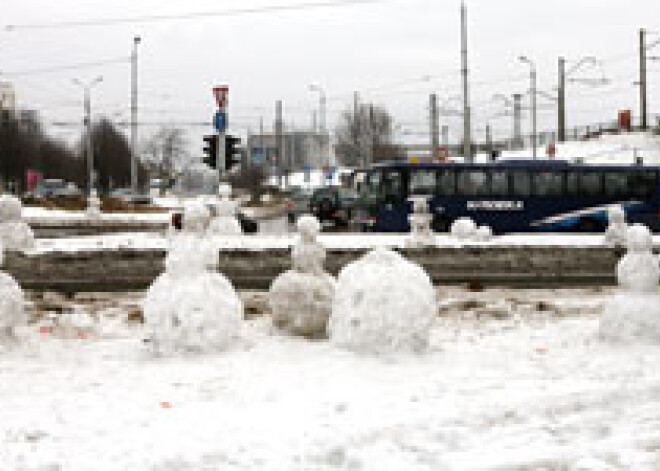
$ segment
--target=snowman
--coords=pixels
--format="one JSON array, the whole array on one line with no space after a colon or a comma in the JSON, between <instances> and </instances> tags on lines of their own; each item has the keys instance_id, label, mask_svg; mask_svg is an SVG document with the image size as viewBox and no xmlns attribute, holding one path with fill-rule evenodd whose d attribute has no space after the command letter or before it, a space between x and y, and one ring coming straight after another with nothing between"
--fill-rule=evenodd
<instances>
[{"instance_id":1,"label":"snowman","mask_svg":"<svg viewBox=\"0 0 660 471\"><path fill-rule=\"evenodd\" d=\"M22 290L16 281L10 276L0 270L0 350L7 341L16 340L16 327L27 323L27 317L25 311L25 298ZM4 255L3 251L2 240L0 240L0 268L2 267Z\"/></svg>"},{"instance_id":2,"label":"snowman","mask_svg":"<svg viewBox=\"0 0 660 471\"><path fill-rule=\"evenodd\" d=\"M241 226L236 216L238 207L237 203L230 199L232 189L230 185L226 184L220 184L219 189L219 194L220 200L215 204L216 212L216 217L212 220L207 233L212 236L216 235L233 236L242 234Z\"/></svg>"},{"instance_id":3,"label":"snowman","mask_svg":"<svg viewBox=\"0 0 660 471\"><path fill-rule=\"evenodd\" d=\"M617 342L626 342L642 340L660 344L660 295L658 291L658 283L660 279L660 268L657 257L652 254L652 235L648 228L642 225L634 225L627 229L625 241L627 252L618 264L616 273L619 286L619 292L609 299L605 307L605 311L600 324L600 335L602 339Z\"/></svg>"},{"instance_id":4,"label":"snowman","mask_svg":"<svg viewBox=\"0 0 660 471\"><path fill-rule=\"evenodd\" d=\"M306 337L322 337L326 335L327 324L331 311L335 285L335 279L324 271L323 264L326 257L326 251L317 240L321 225L314 216L301 216L297 224L300 239L292 251L293 268L277 277L270 288L268 299L274 323L289 333Z\"/></svg>"}]
</instances>

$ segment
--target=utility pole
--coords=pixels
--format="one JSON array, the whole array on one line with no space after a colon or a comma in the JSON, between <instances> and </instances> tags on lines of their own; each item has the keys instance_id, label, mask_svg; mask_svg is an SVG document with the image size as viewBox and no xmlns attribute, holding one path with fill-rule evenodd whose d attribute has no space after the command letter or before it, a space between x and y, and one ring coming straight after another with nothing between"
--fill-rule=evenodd
<instances>
[{"instance_id":1,"label":"utility pole","mask_svg":"<svg viewBox=\"0 0 660 471\"><path fill-rule=\"evenodd\" d=\"M558 142L565 142L566 138L566 77L565 68L566 62L564 58L560 56L559 61L559 70L558 93Z\"/></svg>"},{"instance_id":2,"label":"utility pole","mask_svg":"<svg viewBox=\"0 0 660 471\"><path fill-rule=\"evenodd\" d=\"M642 130L646 130L648 126L647 117L647 70L646 37L646 30L642 28L639 32L640 49L639 54L640 52L640 103L641 125Z\"/></svg>"},{"instance_id":3,"label":"utility pole","mask_svg":"<svg viewBox=\"0 0 660 471\"><path fill-rule=\"evenodd\" d=\"M283 177L285 176L286 172L285 166L283 160L283 118L282 101L278 100L276 103L275 133L275 137L277 153L277 166L280 179L280 184L282 184Z\"/></svg>"},{"instance_id":4,"label":"utility pole","mask_svg":"<svg viewBox=\"0 0 660 471\"><path fill-rule=\"evenodd\" d=\"M442 145L448 153L449 149L449 126L445 125L443 125L441 129L442 137Z\"/></svg>"},{"instance_id":5,"label":"utility pole","mask_svg":"<svg viewBox=\"0 0 660 471\"><path fill-rule=\"evenodd\" d=\"M374 109L373 104L369 104L369 136L370 140L369 149L369 155L367 164L369 165L373 164L374 160L375 148L375 143L374 120Z\"/></svg>"},{"instance_id":6,"label":"utility pole","mask_svg":"<svg viewBox=\"0 0 660 471\"><path fill-rule=\"evenodd\" d=\"M434 93L430 95L430 124L429 128L430 134L431 157L434 162L439 161L439 131L438 108L438 99L437 94Z\"/></svg>"},{"instance_id":7,"label":"utility pole","mask_svg":"<svg viewBox=\"0 0 660 471\"><path fill-rule=\"evenodd\" d=\"M473 160L471 141L471 122L469 96L469 80L468 57L467 17L466 3L462 2L461 7L461 22L462 66L463 90L463 122L464 126L463 141L463 154L466 161L472 162Z\"/></svg>"},{"instance_id":8,"label":"utility pole","mask_svg":"<svg viewBox=\"0 0 660 471\"><path fill-rule=\"evenodd\" d=\"M138 46L142 40L138 35L133 38L133 47L131 57L131 130L130 134L131 146L131 194L136 195L139 189L138 172L138 131L137 127L138 113Z\"/></svg>"},{"instance_id":9,"label":"utility pole","mask_svg":"<svg viewBox=\"0 0 660 471\"><path fill-rule=\"evenodd\" d=\"M493 152L493 145L492 141L491 128L490 124L488 124L487 123L485 133L486 131L486 147L488 155L488 159L491 160L494 158L492 156Z\"/></svg>"},{"instance_id":10,"label":"utility pole","mask_svg":"<svg viewBox=\"0 0 660 471\"><path fill-rule=\"evenodd\" d=\"M359 105L359 92L355 91L353 99L353 131L354 147L356 154L356 159L363 168L367 166L366 155L362 151L360 140L361 136L361 121Z\"/></svg>"},{"instance_id":11,"label":"utility pole","mask_svg":"<svg viewBox=\"0 0 660 471\"><path fill-rule=\"evenodd\" d=\"M92 140L91 117L91 90L93 86L103 81L103 77L99 76L94 80L88 83L84 83L77 79L72 80L74 83L82 87L84 92L84 119L83 121L86 132L85 133L85 147L88 175L88 196L90 196L94 187L94 164Z\"/></svg>"},{"instance_id":12,"label":"utility pole","mask_svg":"<svg viewBox=\"0 0 660 471\"><path fill-rule=\"evenodd\" d=\"M522 94L513 94L514 101L513 110L513 146L515 150L523 146L522 137L521 124Z\"/></svg>"},{"instance_id":13,"label":"utility pole","mask_svg":"<svg viewBox=\"0 0 660 471\"><path fill-rule=\"evenodd\" d=\"M536 64L529 58L525 56L520 56L519 61L526 63L530 66L530 76L531 86L530 93L531 97L532 135L532 145L533 159L537 159L537 73Z\"/></svg>"}]
</instances>

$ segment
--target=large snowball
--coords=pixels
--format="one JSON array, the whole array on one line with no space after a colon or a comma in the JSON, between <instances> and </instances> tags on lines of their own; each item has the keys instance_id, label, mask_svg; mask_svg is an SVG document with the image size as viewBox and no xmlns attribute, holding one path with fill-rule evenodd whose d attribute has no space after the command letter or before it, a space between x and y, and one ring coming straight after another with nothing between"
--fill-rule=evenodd
<instances>
[{"instance_id":1,"label":"large snowball","mask_svg":"<svg viewBox=\"0 0 660 471\"><path fill-rule=\"evenodd\" d=\"M375 353L400 351L411 352L423 351L427 346L430 329L436 316L436 303L434 289L430 279L421 267L406 260L401 255L386 249L376 249L343 269L339 276L329 325L330 337L333 343L354 351Z\"/></svg>"},{"instance_id":2,"label":"large snowball","mask_svg":"<svg viewBox=\"0 0 660 471\"><path fill-rule=\"evenodd\" d=\"M19 199L10 195L0 196L0 239L3 242L5 250L23 250L32 248L34 245L34 234L29 225L21 220L22 212L22 205Z\"/></svg>"},{"instance_id":3,"label":"large snowball","mask_svg":"<svg viewBox=\"0 0 660 471\"><path fill-rule=\"evenodd\" d=\"M190 278L180 278L166 272L159 277L148 290L143 304L145 323L151 334L154 349L157 353L166 354L185 351L199 353L223 350L234 345L239 336L243 317L243 309L242 302L230 282L219 273L205 272Z\"/></svg>"},{"instance_id":4,"label":"large snowball","mask_svg":"<svg viewBox=\"0 0 660 471\"><path fill-rule=\"evenodd\" d=\"M335 284L335 280L328 274L317 275L290 270L278 276L271 286L269 291L268 300L274 322L277 326L294 335L298 335L310 338L322 337L326 335L327 324L331 313Z\"/></svg>"}]
</instances>

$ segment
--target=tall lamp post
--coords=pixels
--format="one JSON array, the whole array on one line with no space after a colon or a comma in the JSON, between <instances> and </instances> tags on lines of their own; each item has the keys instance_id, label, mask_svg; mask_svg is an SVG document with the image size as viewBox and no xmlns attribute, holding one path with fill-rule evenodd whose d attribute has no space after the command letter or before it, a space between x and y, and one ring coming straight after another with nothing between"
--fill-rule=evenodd
<instances>
[{"instance_id":1,"label":"tall lamp post","mask_svg":"<svg viewBox=\"0 0 660 471\"><path fill-rule=\"evenodd\" d=\"M537 159L537 69L535 63L526 56L520 56L519 59L521 62L526 63L530 66L531 93L532 111L531 109L532 117L532 137L533 159Z\"/></svg>"},{"instance_id":2,"label":"tall lamp post","mask_svg":"<svg viewBox=\"0 0 660 471\"><path fill-rule=\"evenodd\" d=\"M88 167L88 194L90 197L94 184L94 173L93 152L92 143L91 120L91 89L96 85L102 82L104 77L99 76L90 82L85 83L77 79L73 79L73 83L83 88L84 94L84 121L83 121L86 131L85 141L86 155Z\"/></svg>"},{"instance_id":3,"label":"tall lamp post","mask_svg":"<svg viewBox=\"0 0 660 471\"><path fill-rule=\"evenodd\" d=\"M131 143L131 191L133 195L137 195L139 187L138 174L138 156L137 145L138 137L137 133L138 105L138 46L142 40L138 35L133 38L133 47L131 57L131 130L130 135Z\"/></svg>"},{"instance_id":4,"label":"tall lamp post","mask_svg":"<svg viewBox=\"0 0 660 471\"><path fill-rule=\"evenodd\" d=\"M321 137L320 141L321 145L321 152L324 164L329 165L330 163L329 150L326 137L327 137L327 98L325 90L319 84L311 84L308 90L319 93L319 105L320 127L320 131Z\"/></svg>"}]
</instances>

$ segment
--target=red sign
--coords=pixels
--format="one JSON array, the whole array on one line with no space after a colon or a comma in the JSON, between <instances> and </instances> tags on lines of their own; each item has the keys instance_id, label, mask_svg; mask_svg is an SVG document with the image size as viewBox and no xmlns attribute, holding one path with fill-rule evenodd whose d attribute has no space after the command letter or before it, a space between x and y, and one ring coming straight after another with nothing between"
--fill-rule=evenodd
<instances>
[{"instance_id":1,"label":"red sign","mask_svg":"<svg viewBox=\"0 0 660 471\"><path fill-rule=\"evenodd\" d=\"M219 109L226 109L228 102L228 93L229 87L226 85L221 85L213 87L213 93L217 104Z\"/></svg>"}]
</instances>

